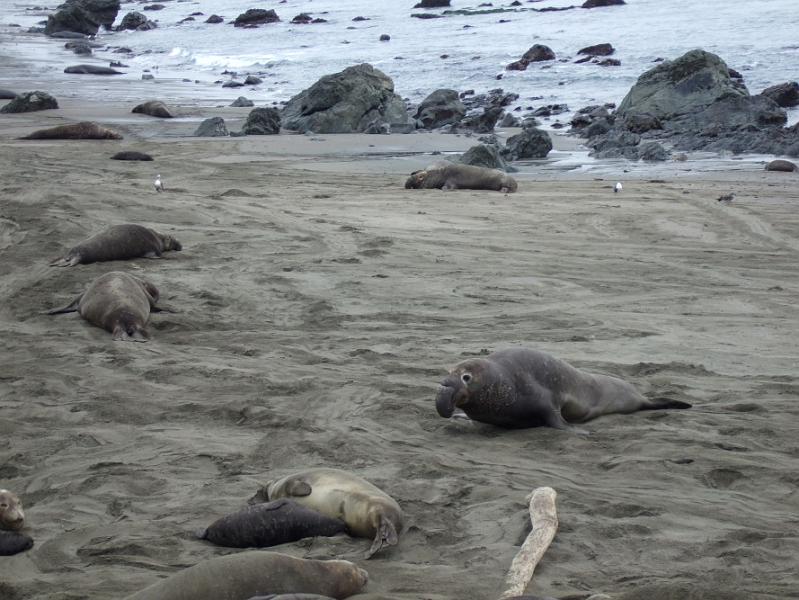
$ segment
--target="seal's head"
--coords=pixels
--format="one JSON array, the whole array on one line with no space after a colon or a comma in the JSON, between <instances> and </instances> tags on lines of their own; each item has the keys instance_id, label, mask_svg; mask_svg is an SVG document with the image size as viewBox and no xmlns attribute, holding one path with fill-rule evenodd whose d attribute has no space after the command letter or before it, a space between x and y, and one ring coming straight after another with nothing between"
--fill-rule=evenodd
<instances>
[{"instance_id":1,"label":"seal's head","mask_svg":"<svg viewBox=\"0 0 799 600\"><path fill-rule=\"evenodd\" d=\"M440 388L436 397L436 408L440 416L447 418L451 417L456 407L461 407L468 403L471 398L480 393L483 388L483 382L489 367L488 363L483 359L472 359L459 363L440 384Z\"/></svg>"},{"instance_id":2,"label":"seal's head","mask_svg":"<svg viewBox=\"0 0 799 600\"><path fill-rule=\"evenodd\" d=\"M405 189L419 189L423 187L424 182L427 177L427 171L422 170L412 172L408 179L406 180L405 185Z\"/></svg>"},{"instance_id":3,"label":"seal's head","mask_svg":"<svg viewBox=\"0 0 799 600\"><path fill-rule=\"evenodd\" d=\"M5 529L15 531L22 529L24 522L24 513L21 500L16 495L9 491L4 489L0 489L0 529Z\"/></svg>"},{"instance_id":4,"label":"seal's head","mask_svg":"<svg viewBox=\"0 0 799 600\"><path fill-rule=\"evenodd\" d=\"M177 240L173 237L167 234L161 234L162 241L165 251L169 250L182 251L182 244Z\"/></svg>"}]
</instances>

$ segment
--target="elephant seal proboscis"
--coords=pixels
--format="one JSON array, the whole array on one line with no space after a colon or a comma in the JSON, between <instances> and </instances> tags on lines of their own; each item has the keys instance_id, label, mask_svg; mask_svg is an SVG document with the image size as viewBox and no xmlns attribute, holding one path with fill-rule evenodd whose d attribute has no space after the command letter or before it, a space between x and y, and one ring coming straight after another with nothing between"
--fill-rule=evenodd
<instances>
[{"instance_id":1,"label":"elephant seal proboscis","mask_svg":"<svg viewBox=\"0 0 799 600\"><path fill-rule=\"evenodd\" d=\"M27 140L79 140L83 139L106 140L120 140L124 137L114 130L101 126L95 123L86 121L73 124L62 125L35 131L18 139Z\"/></svg>"},{"instance_id":2,"label":"elephant seal proboscis","mask_svg":"<svg viewBox=\"0 0 799 600\"><path fill-rule=\"evenodd\" d=\"M396 545L402 528L403 513L396 501L374 485L355 475L338 469L326 468L312 468L267 483L251 501L270 500L281 498L290 498L303 505L318 511L330 517L341 519L345 522L351 535L374 539L366 558L371 556L386 545Z\"/></svg>"},{"instance_id":3,"label":"elephant seal proboscis","mask_svg":"<svg viewBox=\"0 0 799 600\"><path fill-rule=\"evenodd\" d=\"M22 529L25 517L22 503L17 495L5 489L0 489L0 529L15 531Z\"/></svg>"},{"instance_id":4,"label":"elephant seal proboscis","mask_svg":"<svg viewBox=\"0 0 799 600\"><path fill-rule=\"evenodd\" d=\"M450 190L459 189L490 190L511 193L517 191L518 185L514 178L500 170L470 165L441 161L435 163L423 170L413 172L405 183L405 189L439 189Z\"/></svg>"},{"instance_id":5,"label":"elephant seal proboscis","mask_svg":"<svg viewBox=\"0 0 799 600\"><path fill-rule=\"evenodd\" d=\"M149 258L160 258L165 251L175 250L179 251L183 249L181 243L171 236L166 234L162 234L144 226L133 224L125 224L112 226L80 243L69 250L66 255L51 262L51 266L71 266L96 262L131 259L140 257Z\"/></svg>"},{"instance_id":6,"label":"elephant seal proboscis","mask_svg":"<svg viewBox=\"0 0 799 600\"><path fill-rule=\"evenodd\" d=\"M242 510L220 518L200 533L199 537L221 546L242 548L251 547L267 547L295 541L308 537L323 536L329 537L346 531L345 523L340 519L330 517L289 499L284 498L272 502L253 504Z\"/></svg>"},{"instance_id":7,"label":"elephant seal proboscis","mask_svg":"<svg viewBox=\"0 0 799 600\"><path fill-rule=\"evenodd\" d=\"M151 311L162 310L156 307L159 296L159 290L151 283L123 272L113 271L96 278L89 286L86 291L66 306L48 311L51 315L77 311L86 320L95 326L103 328L111 332L114 340L148 341L149 335L145 329Z\"/></svg>"},{"instance_id":8,"label":"elephant seal proboscis","mask_svg":"<svg viewBox=\"0 0 799 600\"><path fill-rule=\"evenodd\" d=\"M586 433L570 424L585 422L602 415L671 408L690 408L691 404L671 399L647 399L630 384L615 377L599 374L590 374L544 352L523 348L511 348L495 352L485 357L468 359L455 366L441 383L436 399L436 408L440 416L447 418L452 416L455 408L460 408L473 420L508 428L521 428L543 426Z\"/></svg>"},{"instance_id":9,"label":"elephant seal proboscis","mask_svg":"<svg viewBox=\"0 0 799 600\"><path fill-rule=\"evenodd\" d=\"M11 556L26 551L33 547L34 543L33 539L29 536L16 531L8 531L0 530L0 556Z\"/></svg>"},{"instance_id":10,"label":"elephant seal proboscis","mask_svg":"<svg viewBox=\"0 0 799 600\"><path fill-rule=\"evenodd\" d=\"M326 596L337 599L344 599L359 592L368 582L368 573L347 560L310 560L268 551L247 551L210 559L183 570L128 597L127 600L203 600L244 599L271 594L304 593Z\"/></svg>"}]
</instances>

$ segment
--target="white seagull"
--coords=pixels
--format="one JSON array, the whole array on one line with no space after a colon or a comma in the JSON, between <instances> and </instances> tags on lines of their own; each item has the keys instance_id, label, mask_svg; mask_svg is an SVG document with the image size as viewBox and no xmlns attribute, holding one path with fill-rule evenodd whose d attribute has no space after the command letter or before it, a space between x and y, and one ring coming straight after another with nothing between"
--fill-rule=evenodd
<instances>
[{"instance_id":1,"label":"white seagull","mask_svg":"<svg viewBox=\"0 0 799 600\"><path fill-rule=\"evenodd\" d=\"M156 178L154 182L154 187L156 192L162 192L164 189L160 174L157 174Z\"/></svg>"},{"instance_id":2,"label":"white seagull","mask_svg":"<svg viewBox=\"0 0 799 600\"><path fill-rule=\"evenodd\" d=\"M617 182L614 186L614 193L618 193L618 192L622 191L623 187L621 182Z\"/></svg>"}]
</instances>

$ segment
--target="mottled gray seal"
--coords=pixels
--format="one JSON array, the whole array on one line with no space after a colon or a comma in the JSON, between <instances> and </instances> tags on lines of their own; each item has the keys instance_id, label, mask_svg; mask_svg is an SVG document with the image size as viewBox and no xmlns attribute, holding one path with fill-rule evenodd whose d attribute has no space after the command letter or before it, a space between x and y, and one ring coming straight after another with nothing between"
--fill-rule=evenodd
<instances>
[{"instance_id":1,"label":"mottled gray seal","mask_svg":"<svg viewBox=\"0 0 799 600\"><path fill-rule=\"evenodd\" d=\"M53 260L50 266L71 266L96 262L131 259L140 257L149 258L158 258L162 256L163 252L172 250L181 251L183 246L173 236L162 234L151 229L137 224L124 224L113 226L87 239L70 249L65 256Z\"/></svg>"},{"instance_id":2,"label":"mottled gray seal","mask_svg":"<svg viewBox=\"0 0 799 600\"><path fill-rule=\"evenodd\" d=\"M647 399L630 384L615 377L584 372L544 352L523 348L513 348L495 352L485 357L468 359L455 366L441 383L436 399L436 407L440 416L450 418L456 407L461 409L473 420L509 428L545 426L584 433L570 424L584 422L605 414L672 408L690 408L691 404L671 399Z\"/></svg>"},{"instance_id":3,"label":"mottled gray seal","mask_svg":"<svg viewBox=\"0 0 799 600\"><path fill-rule=\"evenodd\" d=\"M68 305L61 308L50 310L48 314L57 314L77 311L83 318L92 324L112 332L114 340L148 341L149 336L145 328L151 311L160 310L155 306L160 294L154 284L123 272L113 271L96 278L89 286L85 292Z\"/></svg>"},{"instance_id":4,"label":"mottled gray seal","mask_svg":"<svg viewBox=\"0 0 799 600\"><path fill-rule=\"evenodd\" d=\"M107 140L118 140L123 139L122 135L108 128L99 125L95 123L86 121L73 124L63 125L35 131L18 139L29 140L51 140L66 139L73 140L84 139Z\"/></svg>"},{"instance_id":5,"label":"mottled gray seal","mask_svg":"<svg viewBox=\"0 0 799 600\"><path fill-rule=\"evenodd\" d=\"M308 537L323 536L332 536L346 531L345 523L339 519L330 517L310 508L303 506L292 500L283 498L272 502L255 504L219 519L202 531L199 537L221 546L245 548L250 547L267 547L291 542Z\"/></svg>"},{"instance_id":6,"label":"mottled gray seal","mask_svg":"<svg viewBox=\"0 0 799 600\"><path fill-rule=\"evenodd\" d=\"M413 172L405 183L405 189L442 189L446 190L459 189L490 190L508 193L517 191L518 185L514 178L499 170L463 164L452 163L445 161L439 161L423 170Z\"/></svg>"},{"instance_id":7,"label":"mottled gray seal","mask_svg":"<svg viewBox=\"0 0 799 600\"><path fill-rule=\"evenodd\" d=\"M309 469L269 482L256 494L255 499L272 500L280 498L290 498L301 504L334 518L342 519L346 523L349 533L355 536L374 539L366 558L371 556L386 545L396 545L402 528L402 512L396 501L374 485L355 475L338 469L324 468Z\"/></svg>"},{"instance_id":8,"label":"mottled gray seal","mask_svg":"<svg viewBox=\"0 0 799 600\"><path fill-rule=\"evenodd\" d=\"M368 582L368 574L349 561L337 560L315 560L303 559L268 551L246 551L207 560L183 570L128 597L127 600L236 600L272 594L307 593L343 599L359 592Z\"/></svg>"},{"instance_id":9,"label":"mottled gray seal","mask_svg":"<svg viewBox=\"0 0 799 600\"><path fill-rule=\"evenodd\" d=\"M0 529L15 531L22 529L25 517L22 503L17 495L5 489L0 489Z\"/></svg>"}]
</instances>

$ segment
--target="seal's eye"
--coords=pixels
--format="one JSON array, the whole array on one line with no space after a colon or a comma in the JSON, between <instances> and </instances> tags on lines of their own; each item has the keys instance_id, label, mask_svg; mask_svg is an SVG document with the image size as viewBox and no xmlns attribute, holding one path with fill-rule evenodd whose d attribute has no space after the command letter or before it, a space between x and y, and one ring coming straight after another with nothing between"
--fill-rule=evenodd
<instances>
[{"instance_id":1,"label":"seal's eye","mask_svg":"<svg viewBox=\"0 0 799 600\"><path fill-rule=\"evenodd\" d=\"M461 379L464 384L468 384L471 380L473 376L469 373L463 373L461 377Z\"/></svg>"}]
</instances>

